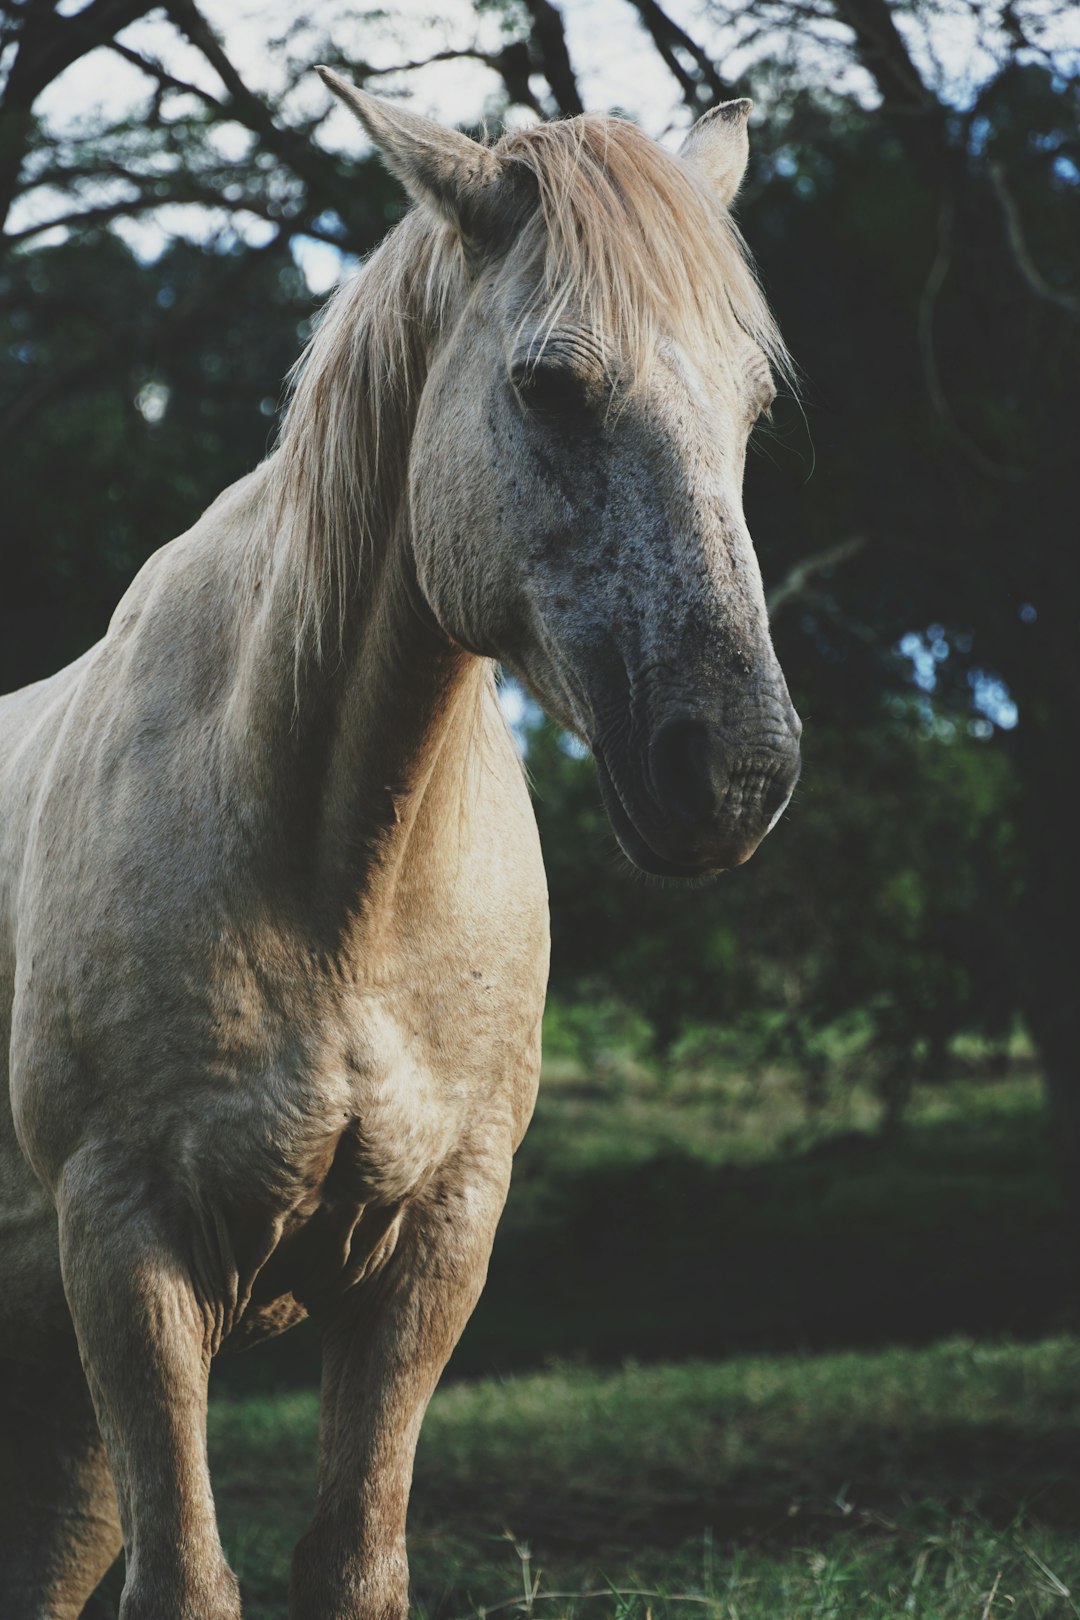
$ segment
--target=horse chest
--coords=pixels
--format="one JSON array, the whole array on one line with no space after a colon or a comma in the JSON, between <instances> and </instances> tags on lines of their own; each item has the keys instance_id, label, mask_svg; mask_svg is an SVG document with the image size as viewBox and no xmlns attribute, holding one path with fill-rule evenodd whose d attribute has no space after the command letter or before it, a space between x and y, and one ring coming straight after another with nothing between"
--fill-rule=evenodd
<instances>
[{"instance_id":1,"label":"horse chest","mask_svg":"<svg viewBox=\"0 0 1080 1620\"><path fill-rule=\"evenodd\" d=\"M421 997L406 991L365 996L323 1023L323 1046L306 1065L270 1079L252 1076L246 1111L251 1130L234 1135L229 1178L242 1175L258 1200L261 1181L281 1209L288 1225L299 1225L327 1210L403 1207L417 1198L448 1163L483 1151L492 1140L516 1147L533 1106L539 1062L540 995L514 998L475 969L458 972L458 994L449 986ZM271 1142L281 1178L255 1145Z\"/></svg>"},{"instance_id":2,"label":"horse chest","mask_svg":"<svg viewBox=\"0 0 1080 1620\"><path fill-rule=\"evenodd\" d=\"M442 1196L447 1185L485 1179L487 1160L507 1159L519 1139L534 1099L539 1050L536 1036L500 1053L485 1047L473 1074L465 1073L464 1047L451 1046L459 1069L437 1065L418 1027L404 1032L390 1013L368 1014L362 1039L354 1031L351 1053L337 1060L335 1072L349 1076L338 1093L338 1122L331 1130L324 1116L316 1135L304 1131L307 1147L294 1153L290 1178L295 1190L289 1209L278 1218L275 1241L255 1277L246 1306L228 1337L232 1347L247 1345L287 1327L307 1313L319 1311L379 1270L395 1249L400 1228L415 1207ZM314 1087L312 1097L329 1095L326 1085Z\"/></svg>"}]
</instances>

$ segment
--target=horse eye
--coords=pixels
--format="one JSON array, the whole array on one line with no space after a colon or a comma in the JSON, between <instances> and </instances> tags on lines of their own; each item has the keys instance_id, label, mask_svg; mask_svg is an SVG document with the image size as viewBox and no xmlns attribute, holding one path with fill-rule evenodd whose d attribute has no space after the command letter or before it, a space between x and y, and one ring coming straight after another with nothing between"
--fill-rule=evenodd
<instances>
[{"instance_id":1,"label":"horse eye","mask_svg":"<svg viewBox=\"0 0 1080 1620\"><path fill-rule=\"evenodd\" d=\"M532 414L552 425L565 424L582 415L587 405L587 385L580 375L569 367L540 363L524 363L513 368L512 380L516 390Z\"/></svg>"}]
</instances>

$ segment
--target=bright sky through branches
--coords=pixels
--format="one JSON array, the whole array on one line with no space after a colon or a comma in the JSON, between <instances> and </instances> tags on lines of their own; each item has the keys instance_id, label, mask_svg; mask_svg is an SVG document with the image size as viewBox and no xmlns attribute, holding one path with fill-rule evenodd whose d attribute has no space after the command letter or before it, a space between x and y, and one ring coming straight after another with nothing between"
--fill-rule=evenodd
<instances>
[{"instance_id":1,"label":"bright sky through branches","mask_svg":"<svg viewBox=\"0 0 1080 1620\"><path fill-rule=\"evenodd\" d=\"M205 0L202 8L246 84L269 99L283 121L318 115L329 103L328 93L313 73L298 70L318 57L318 44L330 41L342 57L381 69L422 60L446 48L496 50L505 38L495 8L478 9L470 0L442 0L436 13L429 0L397 0L391 11L362 11L336 0L314 0L303 11L289 0ZM626 0L562 0L570 56L587 107L624 109L660 138L677 139L689 118L673 78ZM672 0L666 12L708 49L733 84L757 56L789 57L803 80L817 80L870 104L876 97L848 54L837 49L843 29L778 29L749 41L749 23L762 15L747 4ZM900 17L919 68L948 98L960 105L994 69L994 6L974 0L921 0L918 22ZM51 129L70 134L108 126L146 106L151 85L140 69L104 47L77 61L42 94L35 110ZM415 109L448 122L471 122L498 109L500 82L495 72L476 60L457 59L371 80L370 88L408 95ZM113 224L138 253L152 258L173 234L200 238L232 228L255 242L269 229L265 221L230 213L225 196L221 211L177 206ZM222 88L203 54L186 42L163 16L150 16L122 32L121 43L163 63L177 77L218 96ZM1059 15L1052 0L1027 0L1028 15L1045 14L1044 44L1063 57L1080 58L1080 6ZM327 245L299 238L295 249L315 292L324 291L340 273L340 255ZM16 204L10 224L14 231L62 214L55 197L31 188ZM322 126L319 138L329 147L360 150L364 140L354 118L335 105ZM246 154L251 137L237 125L214 133L223 157L234 133L238 159ZM59 0L61 13L76 14L87 0ZM533 115L515 108L511 118L525 121Z\"/></svg>"}]
</instances>

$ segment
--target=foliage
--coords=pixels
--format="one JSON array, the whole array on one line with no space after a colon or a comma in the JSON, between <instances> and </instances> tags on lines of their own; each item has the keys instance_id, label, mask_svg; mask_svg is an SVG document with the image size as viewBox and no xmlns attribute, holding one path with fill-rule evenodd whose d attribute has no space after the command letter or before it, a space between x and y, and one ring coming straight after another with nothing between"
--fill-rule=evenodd
<instances>
[{"instance_id":1,"label":"foliage","mask_svg":"<svg viewBox=\"0 0 1080 1620\"><path fill-rule=\"evenodd\" d=\"M287 256L217 256L178 241L152 265L141 265L115 237L99 232L87 240L13 258L0 271L0 318L7 364L0 385L0 413L7 407L9 436L20 448L0 469L0 494L5 510L2 557L6 587L0 603L0 682L4 690L45 674L82 651L101 634L128 580L151 552L188 526L228 482L260 460L272 435L278 384L293 359L314 306L302 278ZM231 295L213 324L176 322L164 343L158 325L162 309L183 311L204 281L208 258ZM32 431L18 432L19 402L45 389L53 394L48 409L36 413ZM113 335L103 354L102 329Z\"/></svg>"},{"instance_id":2,"label":"foliage","mask_svg":"<svg viewBox=\"0 0 1080 1620\"><path fill-rule=\"evenodd\" d=\"M1079 896L1061 855L1070 842L1068 803L1059 790L1061 752L1077 721L1072 660L1080 585L1073 535L1078 498L1073 385L1080 352L1077 292L1065 245L1080 232L1080 193L1074 164L1078 82L1017 57L986 85L964 112L905 101L894 80L881 70L882 107L872 118L808 92L791 109L788 139L766 158L744 212L746 225L809 381L806 406L818 465L806 486L785 470L785 445L798 429L790 411L778 418L773 467L751 462L748 503L767 573L783 572L804 547L812 554L839 534L863 539L858 555L787 602L774 621L778 648L812 732L827 718L852 737L851 780L863 779L862 723L901 692L899 644L915 645L914 673L961 728L971 719L1005 758L1006 796L998 813L981 817L984 911L963 924L960 951L981 950L988 909L996 906L995 943L1005 948L1007 994L1023 1011L1041 1048L1069 1152L1079 1147L1073 995L1064 961ZM995 883L995 819L1012 822L1009 881ZM1001 679L1016 705L1017 724L985 701L992 675ZM907 826L920 819L907 788L895 782ZM1032 278L1036 238L1041 266Z\"/></svg>"},{"instance_id":3,"label":"foliage","mask_svg":"<svg viewBox=\"0 0 1080 1620\"><path fill-rule=\"evenodd\" d=\"M568 751L550 726L531 733L528 756L551 887L553 918L553 993L564 1002L579 998L595 1041L618 1003L648 1021L660 1056L696 1025L740 1030L743 1056L797 1062L812 1091L825 1066L840 1059L882 1079L940 1071L950 1041L967 1030L1005 1039L1017 1007L1001 920L1018 877L1005 756L956 729L923 737L920 710L906 701L897 713L884 712L855 730L816 726L809 731L803 782L792 812L747 868L688 895L680 886L645 885L615 854L589 764Z\"/></svg>"}]
</instances>

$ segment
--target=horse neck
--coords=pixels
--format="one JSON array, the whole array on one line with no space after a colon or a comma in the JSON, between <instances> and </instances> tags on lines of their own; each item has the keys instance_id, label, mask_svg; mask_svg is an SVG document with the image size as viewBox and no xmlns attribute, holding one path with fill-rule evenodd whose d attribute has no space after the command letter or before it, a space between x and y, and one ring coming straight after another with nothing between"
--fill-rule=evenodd
<instances>
[{"instance_id":1,"label":"horse neck","mask_svg":"<svg viewBox=\"0 0 1080 1620\"><path fill-rule=\"evenodd\" d=\"M490 664L454 646L435 622L417 584L407 515L402 511L388 533L369 536L365 567L345 599L326 615L334 630L321 643L300 629L295 582L287 568L258 568L253 610L241 636L228 725L233 755L242 757L243 813L251 847L263 854L263 881L290 888L292 900L326 937L336 937L361 914L370 921L392 909L402 881L436 884L443 832L462 823L462 800L492 739L492 676ZM278 554L291 543L289 513L278 536ZM271 478L259 502L265 517L274 486Z\"/></svg>"},{"instance_id":2,"label":"horse neck","mask_svg":"<svg viewBox=\"0 0 1080 1620\"><path fill-rule=\"evenodd\" d=\"M255 604L244 674L238 686L241 727L259 757L255 794L278 832L279 851L329 909L380 893L451 818L432 814L437 802L449 809L465 789L467 756L492 740L491 666L453 646L435 622L417 584L407 506L406 471L415 418L433 346L463 290L457 261L432 221L412 214L328 309L301 372L279 448L268 469L262 508L271 541L254 534ZM426 805L429 818L423 841L413 836Z\"/></svg>"},{"instance_id":3,"label":"horse neck","mask_svg":"<svg viewBox=\"0 0 1080 1620\"><path fill-rule=\"evenodd\" d=\"M275 883L286 882L304 912L316 912L330 933L340 928L343 918L390 904L406 869L438 865L435 829L457 823L456 809L488 733L491 672L486 662L454 647L429 616L412 571L404 524L381 558L371 563L342 617L340 645L331 650L297 646L295 597L275 581L244 636L230 707L230 736L246 762L244 819Z\"/></svg>"}]
</instances>

